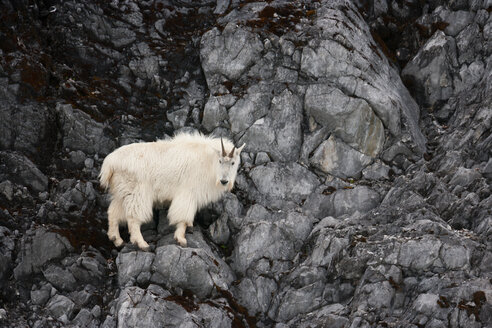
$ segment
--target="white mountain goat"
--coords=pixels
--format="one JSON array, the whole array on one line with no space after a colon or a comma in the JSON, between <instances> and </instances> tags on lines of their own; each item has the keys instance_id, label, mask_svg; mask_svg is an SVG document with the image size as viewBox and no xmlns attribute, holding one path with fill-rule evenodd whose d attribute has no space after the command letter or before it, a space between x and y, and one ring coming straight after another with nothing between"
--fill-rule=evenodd
<instances>
[{"instance_id":1,"label":"white mountain goat","mask_svg":"<svg viewBox=\"0 0 492 328\"><path fill-rule=\"evenodd\" d=\"M99 177L101 186L109 190L111 201L108 210L108 236L118 248L123 242L119 233L119 223L127 223L131 242L143 250L148 250L149 246L144 240L140 230L141 224L148 222L152 219L152 209L154 204L163 204L171 202L168 212L169 225L176 225L174 238L184 248L187 243L185 236L186 227L192 227L196 211L217 200L227 191L231 191L234 185L240 160L240 154L244 146L236 149L231 140L205 136L201 134L180 134L169 140L160 140L155 142L135 143L123 146L110 153L104 160Z\"/></svg>"}]
</instances>

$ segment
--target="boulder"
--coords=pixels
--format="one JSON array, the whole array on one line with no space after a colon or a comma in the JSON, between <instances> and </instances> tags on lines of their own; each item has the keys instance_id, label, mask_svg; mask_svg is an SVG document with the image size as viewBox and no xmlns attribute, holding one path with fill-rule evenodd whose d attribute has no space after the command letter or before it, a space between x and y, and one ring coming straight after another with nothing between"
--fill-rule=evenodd
<instances>
[{"instance_id":1,"label":"boulder","mask_svg":"<svg viewBox=\"0 0 492 328\"><path fill-rule=\"evenodd\" d=\"M33 273L38 273L45 264L52 260L61 258L74 249L66 238L56 233L48 231L42 228L38 228L32 237L25 236L22 241L21 246L21 251L19 255L20 262L14 270L14 275L16 279L26 278Z\"/></svg>"},{"instance_id":2,"label":"boulder","mask_svg":"<svg viewBox=\"0 0 492 328\"><path fill-rule=\"evenodd\" d=\"M453 73L457 66L458 62L456 51L456 41L451 37L447 36L441 31L437 31L426 43L419 51L416 55L405 67L402 72L402 77L410 81L415 88L414 92L416 97L422 105L432 107L439 104L439 102L449 99L453 93L454 88L453 81Z\"/></svg>"},{"instance_id":3,"label":"boulder","mask_svg":"<svg viewBox=\"0 0 492 328\"><path fill-rule=\"evenodd\" d=\"M157 284L161 284L169 288L180 288L189 290L198 297L204 298L213 294L217 286L222 289L227 290L230 283L234 280L234 276L228 265L219 258L201 248L184 248L174 245L166 245L157 248L154 261L151 267L152 275L150 282Z\"/></svg>"}]
</instances>

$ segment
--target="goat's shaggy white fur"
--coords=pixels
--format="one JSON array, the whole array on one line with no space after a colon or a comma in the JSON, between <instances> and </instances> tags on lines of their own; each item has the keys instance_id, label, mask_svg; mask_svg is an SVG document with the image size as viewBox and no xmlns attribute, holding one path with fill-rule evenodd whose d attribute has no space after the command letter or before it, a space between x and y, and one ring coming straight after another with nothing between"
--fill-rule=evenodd
<instances>
[{"instance_id":1,"label":"goat's shaggy white fur","mask_svg":"<svg viewBox=\"0 0 492 328\"><path fill-rule=\"evenodd\" d=\"M217 138L208 137L198 133L190 134L179 134L172 139L153 142L131 144L118 148L105 158L99 175L101 186L109 190L111 201L108 210L108 237L119 247L123 242L119 233L119 223L127 223L130 235L130 241L145 251L150 247L144 240L140 230L141 224L148 222L152 219L152 209L154 204L162 204L171 202L168 212L169 224L176 225L175 239L182 246L186 246L185 229L193 225L195 213L208 204L217 200L226 192L233 188L240 160L240 153L244 145L237 150L230 140Z\"/></svg>"}]
</instances>

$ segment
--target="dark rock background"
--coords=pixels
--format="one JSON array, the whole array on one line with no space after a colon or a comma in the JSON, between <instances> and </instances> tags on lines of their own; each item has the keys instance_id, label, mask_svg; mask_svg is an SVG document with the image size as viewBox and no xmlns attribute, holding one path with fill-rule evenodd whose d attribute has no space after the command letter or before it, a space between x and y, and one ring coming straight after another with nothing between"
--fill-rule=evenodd
<instances>
[{"instance_id":1,"label":"dark rock background","mask_svg":"<svg viewBox=\"0 0 492 328\"><path fill-rule=\"evenodd\" d=\"M228 1L117 0L109 1L0 0L0 326L11 327L393 327L492 327L492 134L492 2L487 0L425 1ZM151 141L189 128L232 137L236 143L247 142L235 189L221 201L198 213L193 230L187 232L188 248L176 246L163 209L155 209L154 222L142 228L153 251L143 253L129 243L118 251L106 238L106 210L108 201L96 178L104 156L120 145L138 141Z\"/></svg>"}]
</instances>

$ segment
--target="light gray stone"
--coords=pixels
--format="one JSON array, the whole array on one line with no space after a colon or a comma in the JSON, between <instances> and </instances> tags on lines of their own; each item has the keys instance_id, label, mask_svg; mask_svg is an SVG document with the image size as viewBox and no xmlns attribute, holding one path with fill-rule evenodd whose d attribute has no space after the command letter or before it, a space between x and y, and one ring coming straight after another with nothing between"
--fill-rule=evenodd
<instances>
[{"instance_id":1,"label":"light gray stone","mask_svg":"<svg viewBox=\"0 0 492 328\"><path fill-rule=\"evenodd\" d=\"M305 108L308 114L313 116L317 122L326 127L339 138L352 147L365 154L372 157L376 157L382 149L384 141L384 128L380 119L375 115L370 106L365 100L348 96L336 88L326 85L312 85L307 88L305 98Z\"/></svg>"},{"instance_id":2,"label":"light gray stone","mask_svg":"<svg viewBox=\"0 0 492 328\"><path fill-rule=\"evenodd\" d=\"M37 305L43 306L50 298L51 290L51 286L49 285L44 285L43 287L37 290L33 290L30 294L32 302Z\"/></svg>"},{"instance_id":3,"label":"light gray stone","mask_svg":"<svg viewBox=\"0 0 492 328\"><path fill-rule=\"evenodd\" d=\"M251 169L250 176L259 192L267 198L272 198L293 200L298 202L312 193L319 183L318 177L302 166L296 163L281 164L276 162L271 162L263 166L259 166Z\"/></svg>"},{"instance_id":4,"label":"light gray stone","mask_svg":"<svg viewBox=\"0 0 492 328\"><path fill-rule=\"evenodd\" d=\"M46 305L46 309L56 318L58 319L65 315L68 319L72 316L75 310L75 303L65 296L58 294L53 297L50 300Z\"/></svg>"},{"instance_id":5,"label":"light gray stone","mask_svg":"<svg viewBox=\"0 0 492 328\"><path fill-rule=\"evenodd\" d=\"M449 243L444 243L440 251L440 257L446 268L453 270L459 269L470 265L470 261L471 255L469 250L465 246L461 245L457 245Z\"/></svg>"},{"instance_id":6,"label":"light gray stone","mask_svg":"<svg viewBox=\"0 0 492 328\"><path fill-rule=\"evenodd\" d=\"M263 151L268 153L274 160L281 161L295 161L300 155L302 140L302 131L301 127L302 121L302 105L301 100L298 96L287 89L286 89L279 95L274 97L271 102L271 106L267 115L256 120L246 131L243 137L239 140L239 144L246 143L245 151Z\"/></svg>"},{"instance_id":7,"label":"light gray stone","mask_svg":"<svg viewBox=\"0 0 492 328\"><path fill-rule=\"evenodd\" d=\"M263 45L258 36L245 28L232 23L228 23L222 32L215 28L205 33L202 37L200 47L201 64L209 87L214 92L214 86L218 85L225 78L232 80L238 79L250 65L252 65L262 50Z\"/></svg>"},{"instance_id":8,"label":"light gray stone","mask_svg":"<svg viewBox=\"0 0 492 328\"><path fill-rule=\"evenodd\" d=\"M186 106L183 106L183 107L179 109L172 112L168 112L166 113L167 117L168 120L172 123L174 128L177 130L182 128L185 127L189 112L190 107Z\"/></svg>"},{"instance_id":9,"label":"light gray stone","mask_svg":"<svg viewBox=\"0 0 492 328\"><path fill-rule=\"evenodd\" d=\"M393 298L395 294L395 290L388 281L382 281L384 282L371 283L363 286L360 291L361 293L365 293L367 298L363 301L368 307L377 309L386 308L390 308Z\"/></svg>"},{"instance_id":10,"label":"light gray stone","mask_svg":"<svg viewBox=\"0 0 492 328\"><path fill-rule=\"evenodd\" d=\"M320 306L323 301L322 297L323 289L323 285L320 281L296 290L289 289L278 297L278 307L276 315L272 315L270 311L270 318L283 322L287 321L300 314L305 314Z\"/></svg>"},{"instance_id":11,"label":"light gray stone","mask_svg":"<svg viewBox=\"0 0 492 328\"><path fill-rule=\"evenodd\" d=\"M451 37L447 36L441 31L437 31L426 43L419 51L416 55L405 67L402 72L402 77L412 80L415 85L422 88L417 96L426 106L432 106L440 101L449 99L453 93L454 87L452 73L454 69L458 64L455 40Z\"/></svg>"},{"instance_id":12,"label":"light gray stone","mask_svg":"<svg viewBox=\"0 0 492 328\"><path fill-rule=\"evenodd\" d=\"M221 215L218 220L214 221L209 227L208 230L211 238L214 243L221 245L223 245L227 243L230 237L230 230L227 223L229 218L225 215Z\"/></svg>"},{"instance_id":13,"label":"light gray stone","mask_svg":"<svg viewBox=\"0 0 492 328\"><path fill-rule=\"evenodd\" d=\"M0 173L0 177L7 178L14 182L18 183L29 188L32 192L42 192L47 190L48 186L48 177L32 162L26 157L18 153L0 151L0 165L8 171ZM4 185L5 190L9 196L8 185Z\"/></svg>"},{"instance_id":14,"label":"light gray stone","mask_svg":"<svg viewBox=\"0 0 492 328\"><path fill-rule=\"evenodd\" d=\"M225 13L228 8L230 4L230 0L218 0L214 11L214 14L216 14L220 15Z\"/></svg>"},{"instance_id":15,"label":"light gray stone","mask_svg":"<svg viewBox=\"0 0 492 328\"><path fill-rule=\"evenodd\" d=\"M216 96L211 96L207 102L204 108L203 115L202 124L207 131L213 131L215 128L220 126L222 122L227 119L227 112L225 106L221 105L219 101Z\"/></svg>"},{"instance_id":16,"label":"light gray stone","mask_svg":"<svg viewBox=\"0 0 492 328\"><path fill-rule=\"evenodd\" d=\"M265 152L258 152L255 158L255 165L262 165L267 163L270 162L270 159L267 153Z\"/></svg>"},{"instance_id":17,"label":"light gray stone","mask_svg":"<svg viewBox=\"0 0 492 328\"><path fill-rule=\"evenodd\" d=\"M364 99L371 107L382 122L394 136L400 136L402 124L418 152L425 152L425 139L418 125L419 114L419 108L404 86L398 74L391 66L384 55L373 42L369 28L357 11L353 4L342 1L335 1L318 9L313 24L312 32L315 36L302 51L301 71L319 81L325 79L334 83L344 94ZM346 21L349 27L341 26L340 20Z\"/></svg>"},{"instance_id":18,"label":"light gray stone","mask_svg":"<svg viewBox=\"0 0 492 328\"><path fill-rule=\"evenodd\" d=\"M90 327L90 325L93 319L93 317L91 313L88 309L82 308L79 312L75 317L72 322L76 324L80 327Z\"/></svg>"},{"instance_id":19,"label":"light gray stone","mask_svg":"<svg viewBox=\"0 0 492 328\"><path fill-rule=\"evenodd\" d=\"M439 251L442 244L438 239L427 237L420 240L410 240L402 244L398 256L398 264L416 270L428 270L439 257Z\"/></svg>"},{"instance_id":20,"label":"light gray stone","mask_svg":"<svg viewBox=\"0 0 492 328\"><path fill-rule=\"evenodd\" d=\"M33 238L25 237L22 243L21 253L19 254L20 262L14 270L14 275L16 279L21 279L33 273L38 273L43 265L51 260L60 258L73 250L73 248L66 238L56 233L50 232L39 228Z\"/></svg>"},{"instance_id":21,"label":"light gray stone","mask_svg":"<svg viewBox=\"0 0 492 328\"><path fill-rule=\"evenodd\" d=\"M463 30L467 26L471 23L474 17L474 13L469 11L461 10L454 11L450 10L443 6L437 8L433 15L435 15L441 19L441 21L445 22L448 24L445 28L443 32L450 36L457 36L459 32Z\"/></svg>"},{"instance_id":22,"label":"light gray stone","mask_svg":"<svg viewBox=\"0 0 492 328\"><path fill-rule=\"evenodd\" d=\"M428 294L420 294L415 300L413 304L414 309L419 312L422 313L429 315L433 315L435 312L439 311L439 304L438 306L439 295L427 293Z\"/></svg>"},{"instance_id":23,"label":"light gray stone","mask_svg":"<svg viewBox=\"0 0 492 328\"><path fill-rule=\"evenodd\" d=\"M261 276L253 280L246 278L242 279L235 289L234 292L240 303L247 308L248 312L253 315L259 313L264 313L268 311L272 299L272 295L277 291L277 285L274 280Z\"/></svg>"},{"instance_id":24,"label":"light gray stone","mask_svg":"<svg viewBox=\"0 0 492 328\"><path fill-rule=\"evenodd\" d=\"M361 213L366 213L377 206L380 202L380 196L377 192L366 186L357 186L353 188L339 190L332 194L333 200L334 213L330 213L327 215L341 216L346 214L351 215L357 211Z\"/></svg>"},{"instance_id":25,"label":"light gray stone","mask_svg":"<svg viewBox=\"0 0 492 328\"><path fill-rule=\"evenodd\" d=\"M151 293L146 290L136 287L130 287L122 290L119 296L115 314L117 318L118 326L122 328L139 326L144 328L157 327L186 327L192 323L192 316L181 305L164 299L170 295L165 291L158 293L155 291Z\"/></svg>"},{"instance_id":26,"label":"light gray stone","mask_svg":"<svg viewBox=\"0 0 492 328\"><path fill-rule=\"evenodd\" d=\"M178 287L183 289L187 289L191 291L200 298L204 298L211 295L214 291L216 285L225 290L227 290L230 283L234 280L234 276L228 265L219 258L201 248L183 248L173 245L157 247L154 261L151 268L153 274L150 280L154 283L167 285L170 289Z\"/></svg>"},{"instance_id":27,"label":"light gray stone","mask_svg":"<svg viewBox=\"0 0 492 328\"><path fill-rule=\"evenodd\" d=\"M333 135L326 139L316 150L310 159L310 163L315 167L325 173L342 178L359 178L363 169L372 162L372 158L352 148Z\"/></svg>"},{"instance_id":28,"label":"light gray stone","mask_svg":"<svg viewBox=\"0 0 492 328\"><path fill-rule=\"evenodd\" d=\"M362 172L362 174L365 179L374 180L378 180L389 179L389 177L390 167L380 161L376 161L376 162L366 167Z\"/></svg>"},{"instance_id":29,"label":"light gray stone","mask_svg":"<svg viewBox=\"0 0 492 328\"><path fill-rule=\"evenodd\" d=\"M118 282L120 286L124 286L128 283L132 283L137 279L139 275L146 272L150 272L151 266L154 260L155 254L147 252L133 251L135 252L124 253L120 253L116 259L116 264L118 268Z\"/></svg>"},{"instance_id":30,"label":"light gray stone","mask_svg":"<svg viewBox=\"0 0 492 328\"><path fill-rule=\"evenodd\" d=\"M481 178L481 175L479 171L472 169L468 169L463 167L459 167L449 182L450 186L461 186L466 188L468 186L476 181Z\"/></svg>"},{"instance_id":31,"label":"light gray stone","mask_svg":"<svg viewBox=\"0 0 492 328\"><path fill-rule=\"evenodd\" d=\"M106 155L116 148L116 144L114 140L105 134L104 129L104 125L91 119L89 115L77 109L75 109L69 104L63 104L59 103L56 107L56 110L59 116L61 128L63 135L63 147L73 150L80 150L87 154L99 154Z\"/></svg>"},{"instance_id":32,"label":"light gray stone","mask_svg":"<svg viewBox=\"0 0 492 328\"><path fill-rule=\"evenodd\" d=\"M255 262L262 259L279 260L285 261L292 259L295 254L297 249L302 245L302 241L306 238L311 230L312 225L312 221L307 217L298 213L292 212L287 214L285 218L274 222L262 221L254 222L250 223L243 227L237 236L235 241L235 245L232 256L234 269L239 272L246 272L249 267Z\"/></svg>"},{"instance_id":33,"label":"light gray stone","mask_svg":"<svg viewBox=\"0 0 492 328\"><path fill-rule=\"evenodd\" d=\"M249 89L246 96L238 100L228 111L229 119L231 126L231 132L236 133L243 132L253 125L255 122L265 116L268 112L272 97L271 95L258 89L257 91L255 87Z\"/></svg>"},{"instance_id":34,"label":"light gray stone","mask_svg":"<svg viewBox=\"0 0 492 328\"><path fill-rule=\"evenodd\" d=\"M77 285L75 278L71 272L58 266L54 265L49 265L46 269L42 270L44 277L54 286L58 289L69 291L72 291L76 289Z\"/></svg>"}]
</instances>

